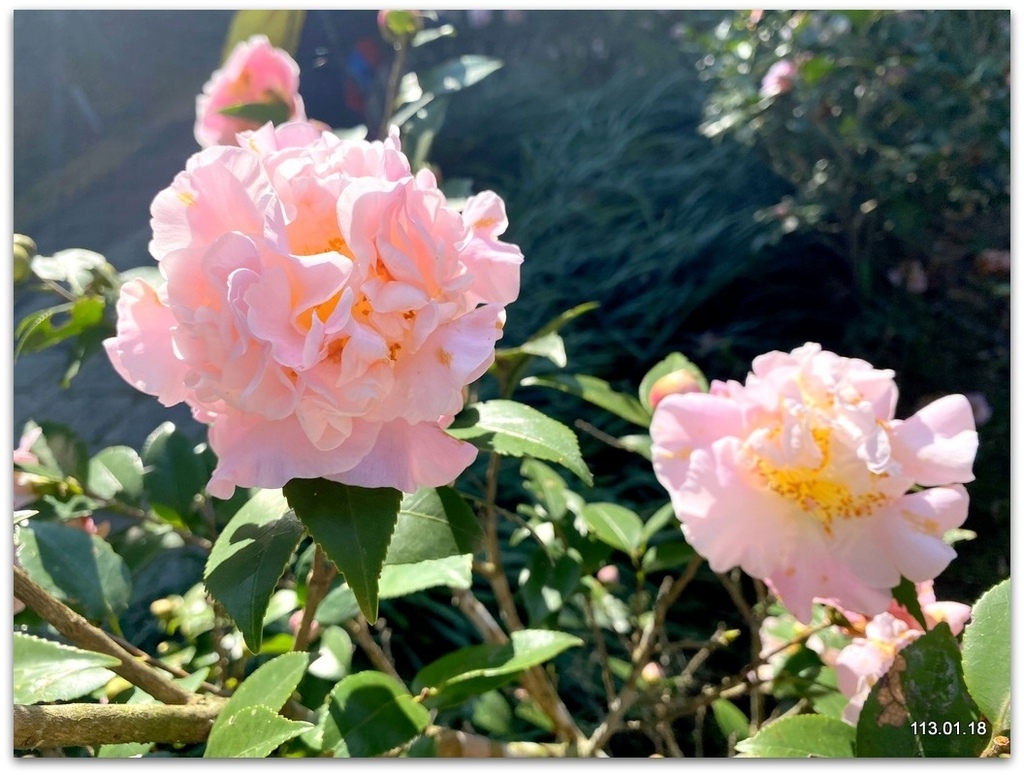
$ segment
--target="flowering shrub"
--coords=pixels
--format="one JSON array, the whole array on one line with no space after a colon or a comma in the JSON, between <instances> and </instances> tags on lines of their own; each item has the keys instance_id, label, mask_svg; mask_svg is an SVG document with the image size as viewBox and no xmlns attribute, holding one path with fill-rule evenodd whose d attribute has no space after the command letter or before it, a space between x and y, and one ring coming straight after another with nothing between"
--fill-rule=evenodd
<instances>
[{"instance_id":1,"label":"flowering shrub","mask_svg":"<svg viewBox=\"0 0 1024 775\"><path fill-rule=\"evenodd\" d=\"M814 598L833 599L839 605L874 615L886 609L901 575L919 583L935 578L956 554L943 540L943 533L962 524L967 515L968 496L961 484L973 480L971 466L978 443L970 403L961 395L938 400L905 421L894 420L897 393L892 371L875 369L864 361L839 357L812 343L788 353L774 352L756 358L745 384L714 382L709 393L668 396L659 403L651 427L655 472L669 493L688 540L720 572L738 566L753 577L767 580L798 619L808 621ZM929 489L912 491L916 484Z\"/></svg>"},{"instance_id":2,"label":"flowering shrub","mask_svg":"<svg viewBox=\"0 0 1024 775\"><path fill-rule=\"evenodd\" d=\"M132 279L121 290L117 336L104 342L113 364L124 379L168 405L187 401L197 419L210 424L210 443L219 460L207 489L214 497L229 498L236 487L281 487L291 479L321 477L366 487L392 487L407 491L449 483L475 459L476 449L441 430L463 406L463 389L491 364L504 321L504 307L518 296L519 249L497 239L507 225L501 200L491 192L472 197L461 214L448 206L429 170L413 175L394 132L385 142L344 141L299 122L239 135L243 146L210 149L196 154L173 183L154 199L152 253L160 264L163 282L156 286Z\"/></svg>"},{"instance_id":3,"label":"flowering shrub","mask_svg":"<svg viewBox=\"0 0 1024 775\"><path fill-rule=\"evenodd\" d=\"M96 757L266 757L716 755L811 757L1007 756L1009 746L1009 578L990 589L973 605L936 599L934 582L973 533L964 529L984 404L949 394L898 420L895 372L814 345L759 355L745 381L711 380L682 353L670 352L625 393L588 373L571 373L563 330L599 305L589 302L537 322L521 344L499 348L507 307L520 296L521 249L501 238L509 225L503 200L490 190L449 199L424 157L451 96L501 66L494 59L462 57L419 77L402 78L408 50L454 31L430 12L382 11L381 33L395 49L381 132L329 130L283 108L297 81L251 94L222 114L252 120L268 105L273 116L196 153L151 205L153 267L122 274L92 250L39 255L34 240L15 234L19 284L61 296L60 305L30 313L18 326L16 356L72 343L67 385L88 353L104 349L120 377L166 406L184 403L208 430L203 443L163 421L137 450L122 444L92 452L69 426L27 422L14 453L14 749L19 756L50 748ZM583 444L570 426L517 399L528 389L553 390L603 414L574 424L594 438ZM288 65L258 37L240 46L210 84L237 68ZM602 444L643 470L635 479L627 466L591 470L593 444ZM801 87L781 68L764 87L778 97ZM305 15L280 10L275 22L294 31Z\"/></svg>"},{"instance_id":4,"label":"flowering shrub","mask_svg":"<svg viewBox=\"0 0 1024 775\"><path fill-rule=\"evenodd\" d=\"M306 120L305 107L299 91L299 67L287 52L272 46L265 35L256 35L235 47L222 68L214 72L196 100L195 137L200 146L237 145L237 132L256 129L267 121Z\"/></svg>"}]
</instances>

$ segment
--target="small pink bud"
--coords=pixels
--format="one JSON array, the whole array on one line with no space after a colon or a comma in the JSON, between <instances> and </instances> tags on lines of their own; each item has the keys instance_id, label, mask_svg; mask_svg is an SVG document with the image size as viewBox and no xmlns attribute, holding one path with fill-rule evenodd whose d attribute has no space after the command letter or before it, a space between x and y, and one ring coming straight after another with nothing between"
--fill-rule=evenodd
<instances>
[{"instance_id":1,"label":"small pink bud","mask_svg":"<svg viewBox=\"0 0 1024 775\"><path fill-rule=\"evenodd\" d=\"M695 392L699 392L701 388L697 380L691 372L684 369L680 369L661 376L653 385L649 395L649 402L653 410L662 399L671 394L681 394Z\"/></svg>"},{"instance_id":2,"label":"small pink bud","mask_svg":"<svg viewBox=\"0 0 1024 775\"><path fill-rule=\"evenodd\" d=\"M294 612L289 619L289 629L293 634L297 634L301 626L304 611L301 609ZM309 636L310 640L314 640L318 634L319 628L319 624L315 619L311 624Z\"/></svg>"},{"instance_id":3,"label":"small pink bud","mask_svg":"<svg viewBox=\"0 0 1024 775\"><path fill-rule=\"evenodd\" d=\"M619 580L619 571L616 565L608 565L598 569L596 576L598 580L604 584L609 585L617 583Z\"/></svg>"},{"instance_id":4,"label":"small pink bud","mask_svg":"<svg viewBox=\"0 0 1024 775\"><path fill-rule=\"evenodd\" d=\"M641 679L648 683L653 683L664 679L665 675L663 668L657 662L648 662L642 669L640 675Z\"/></svg>"}]
</instances>

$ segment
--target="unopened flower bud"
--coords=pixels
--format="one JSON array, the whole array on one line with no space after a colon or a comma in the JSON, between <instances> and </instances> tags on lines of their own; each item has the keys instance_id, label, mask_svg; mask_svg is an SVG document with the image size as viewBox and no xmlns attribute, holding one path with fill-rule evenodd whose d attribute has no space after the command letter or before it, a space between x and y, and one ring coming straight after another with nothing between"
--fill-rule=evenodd
<instances>
[{"instance_id":1,"label":"unopened flower bud","mask_svg":"<svg viewBox=\"0 0 1024 775\"><path fill-rule=\"evenodd\" d=\"M641 670L640 676L643 681L650 684L664 679L665 675L663 668L657 662L648 662Z\"/></svg>"},{"instance_id":2,"label":"unopened flower bud","mask_svg":"<svg viewBox=\"0 0 1024 775\"><path fill-rule=\"evenodd\" d=\"M423 14L419 11L379 10L378 15L378 27L383 38L391 44L408 42L414 35L423 29Z\"/></svg>"},{"instance_id":3,"label":"unopened flower bud","mask_svg":"<svg viewBox=\"0 0 1024 775\"><path fill-rule=\"evenodd\" d=\"M659 378L652 387L649 396L649 402L652 409L664 398L671 394L681 394L695 392L700 392L701 388L699 383L693 374L685 369L678 369Z\"/></svg>"},{"instance_id":4,"label":"unopened flower bud","mask_svg":"<svg viewBox=\"0 0 1024 775\"><path fill-rule=\"evenodd\" d=\"M31 275L31 259L37 252L37 247L33 240L25 235L15 234L13 245L13 279L15 283L20 283L28 279Z\"/></svg>"},{"instance_id":5,"label":"unopened flower bud","mask_svg":"<svg viewBox=\"0 0 1024 775\"><path fill-rule=\"evenodd\" d=\"M619 571L617 566L611 565L601 567L597 572L595 577L604 584L609 585L617 583L619 580Z\"/></svg>"}]
</instances>

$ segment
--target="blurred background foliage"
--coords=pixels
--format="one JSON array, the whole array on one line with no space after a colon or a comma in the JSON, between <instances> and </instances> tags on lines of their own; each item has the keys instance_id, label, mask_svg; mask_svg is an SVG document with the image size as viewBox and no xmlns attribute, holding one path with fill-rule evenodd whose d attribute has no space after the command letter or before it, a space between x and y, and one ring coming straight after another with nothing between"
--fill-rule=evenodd
<instances>
[{"instance_id":1,"label":"blurred background foliage","mask_svg":"<svg viewBox=\"0 0 1024 775\"><path fill-rule=\"evenodd\" d=\"M439 12L438 25L452 24L457 32L410 51L408 67L419 72L464 53L497 57L502 68L450 100L429 158L444 185L496 190L508 204L508 239L523 248L522 295L510 308L503 347L520 344L549 319L585 301L600 305L562 328L570 373L594 375L634 395L644 374L673 350L685 353L712 379L744 379L753 356L810 342L896 371L902 418L942 393L963 392L973 399L981 439L966 524L980 539L957 544L959 556L935 584L938 598L970 602L1010 572L1009 13L1005 11L603 11ZM180 63L160 58L122 91L96 88L124 65L116 52L143 59L148 48L123 18L105 11L86 20L113 42L99 53L71 34L67 17L21 15L22 32L33 22L60 39L45 71L29 68L31 35L16 35L15 207L15 230L34 236L44 254L78 244L104 252L120 270L125 228L138 231L127 245L144 264L145 206L188 156L194 95L217 63L231 14L167 14L160 29L203 48L205 58L187 60L194 82L168 77ZM309 11L295 52L308 114L337 126L377 125L391 53L376 30L375 12ZM573 545L573 562L559 564L557 541L545 543L507 519L503 535L509 576L523 583L520 600L526 619L584 633L582 584L602 561L619 565L620 577L603 597L590 588L586 600L605 600L604 626L615 632L622 589L654 593L659 573L639 580L621 556L592 556L593 546ZM615 501L648 518L668 500L644 458L607 442L638 429L613 415L548 388L526 387L515 397L576 426L596 483L586 501ZM188 618L200 566L192 546L176 546L157 564L154 544L131 562L139 595L121 618L122 628L146 647L213 627ZM390 655L403 673L477 638L439 590L383 602L380 615ZM667 624L671 641L706 638L693 623L740 627L743 622L712 573L704 569ZM546 734L526 705L496 692L439 720L454 727L465 722L502 740ZM562 694L583 725L600 719L603 690L592 654L577 649L558 658ZM501 503L526 521L546 508L539 481L506 464ZM648 755L660 689L653 681L632 735L618 734L611 748L616 755ZM700 718L675 719L686 754L722 755L727 748L716 727ZM741 670L750 643L715 651L695 678ZM99 154L107 122L124 124L129 138ZM41 79L70 85L45 99L18 86ZM170 98L153 116L141 95L157 91ZM770 68L787 61L786 78L766 83ZM139 159L158 148L166 154L147 170ZM535 357L534 373L554 372L556 365ZM680 652L663 670L679 672L686 660ZM31 128L49 123L54 131L45 139ZM126 158L134 175L113 174ZM610 637L613 662L626 654ZM160 624L150 606L164 600Z\"/></svg>"}]
</instances>

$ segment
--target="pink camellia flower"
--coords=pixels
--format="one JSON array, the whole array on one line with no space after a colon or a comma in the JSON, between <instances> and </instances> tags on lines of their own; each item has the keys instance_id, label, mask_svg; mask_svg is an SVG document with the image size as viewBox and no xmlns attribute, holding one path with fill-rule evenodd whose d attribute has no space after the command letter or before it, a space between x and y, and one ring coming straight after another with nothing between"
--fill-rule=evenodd
<instances>
[{"instance_id":1,"label":"pink camellia flower","mask_svg":"<svg viewBox=\"0 0 1024 775\"><path fill-rule=\"evenodd\" d=\"M442 430L464 404L464 387L482 375L494 359L494 343L501 337L506 305L518 297L521 251L497 238L508 225L502 200L491 191L472 196L461 213L448 206L429 170L413 175L394 128L385 142L345 141L300 122L240 134L241 147L222 146L199 151L152 204L152 251L165 281L155 287L137 278L124 284L118 304L117 335L103 343L116 370L131 384L169 406L185 400L199 421L210 424L209 441L219 460L207 490L217 498L229 498L236 486L278 488L294 478L322 478L365 487L392 487L408 492L450 482L474 460L477 450Z\"/></svg>"},{"instance_id":2,"label":"pink camellia flower","mask_svg":"<svg viewBox=\"0 0 1024 775\"><path fill-rule=\"evenodd\" d=\"M764 98L777 96L790 91L793 87L798 70L797 66L791 61L783 59L778 61L771 65L762 80L760 88L760 95Z\"/></svg>"},{"instance_id":3,"label":"pink camellia flower","mask_svg":"<svg viewBox=\"0 0 1024 775\"><path fill-rule=\"evenodd\" d=\"M898 393L891 370L877 370L863 360L840 357L811 342L789 353L773 352L757 357L745 383L715 381L708 392L666 396L656 408L651 427L655 473L668 492L687 539L718 573L738 566L751 576L765 580L799 620L809 623L812 603L817 597L870 616L885 611L901 575L917 583L935 578L957 554L943 539L944 532L962 524L968 513L968 496L961 484L971 481L977 438L970 404L963 395L943 396L904 421L893 418Z\"/></svg>"},{"instance_id":4,"label":"pink camellia flower","mask_svg":"<svg viewBox=\"0 0 1024 775\"><path fill-rule=\"evenodd\" d=\"M889 670L900 650L923 634L925 629L901 606L893 600L890 609L863 624L863 636L854 638L853 642L841 650L835 662L838 689L850 699L843 713L843 719L856 726L863 704L877 680ZM918 599L927 622L926 627L930 629L940 622L947 622L954 636L962 632L971 614L971 606L951 601L936 601L931 580L917 585Z\"/></svg>"},{"instance_id":5,"label":"pink camellia flower","mask_svg":"<svg viewBox=\"0 0 1024 775\"><path fill-rule=\"evenodd\" d=\"M286 113L289 120L302 121L306 119L304 103L298 92L299 78L299 66L286 51L273 47L265 35L256 35L237 45L222 67L214 72L196 99L195 137L200 146L237 145L236 136L238 132L258 129L264 121L223 114L223 110L234 106L259 103L279 107Z\"/></svg>"}]
</instances>

